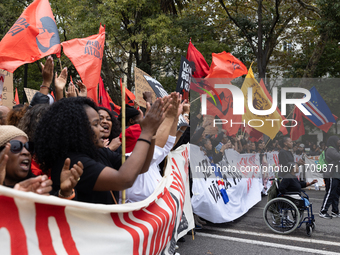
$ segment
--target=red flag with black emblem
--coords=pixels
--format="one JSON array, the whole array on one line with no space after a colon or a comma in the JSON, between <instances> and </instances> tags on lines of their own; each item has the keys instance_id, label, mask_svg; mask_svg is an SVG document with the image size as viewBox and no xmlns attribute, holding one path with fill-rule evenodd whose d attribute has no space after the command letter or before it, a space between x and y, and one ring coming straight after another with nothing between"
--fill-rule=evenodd
<instances>
[{"instance_id":1,"label":"red flag with black emblem","mask_svg":"<svg viewBox=\"0 0 340 255\"><path fill-rule=\"evenodd\" d=\"M80 39L76 38L62 43L64 53L71 61L77 70L84 84L87 88L89 95L90 89L97 88L101 70L105 38L105 27L100 25L99 34L93 35L89 37Z\"/></svg>"},{"instance_id":2,"label":"red flag with black emblem","mask_svg":"<svg viewBox=\"0 0 340 255\"><path fill-rule=\"evenodd\" d=\"M212 62L210 67L209 72L206 78L226 78L233 79L246 74L248 73L248 71L246 67L240 60L235 57L230 53L227 53L224 51L220 53L212 53Z\"/></svg>"},{"instance_id":3,"label":"red flag with black emblem","mask_svg":"<svg viewBox=\"0 0 340 255\"><path fill-rule=\"evenodd\" d=\"M58 31L52 11L48 0L36 0L28 6L15 23L2 39L0 43L0 68L8 71L12 73L20 66L26 63L31 63L48 55L55 54L60 58L61 46Z\"/></svg>"}]
</instances>

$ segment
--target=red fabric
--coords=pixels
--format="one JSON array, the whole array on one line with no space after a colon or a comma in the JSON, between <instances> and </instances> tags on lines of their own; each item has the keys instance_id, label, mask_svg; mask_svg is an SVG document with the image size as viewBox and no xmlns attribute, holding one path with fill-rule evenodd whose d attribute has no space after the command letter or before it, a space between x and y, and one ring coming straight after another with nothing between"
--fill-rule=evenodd
<instances>
[{"instance_id":1,"label":"red fabric","mask_svg":"<svg viewBox=\"0 0 340 255\"><path fill-rule=\"evenodd\" d=\"M334 124L333 122L329 122L324 124L323 125L317 126L317 127L327 133L332 125ZM315 125L308 117L304 116L304 117L314 125ZM339 118L336 115L332 114L336 121Z\"/></svg>"},{"instance_id":2,"label":"red fabric","mask_svg":"<svg viewBox=\"0 0 340 255\"><path fill-rule=\"evenodd\" d=\"M268 98L271 102L273 102L272 98L267 89L266 88L265 84L264 83L262 78L260 81L260 85ZM287 135L288 133L287 129L286 127L281 125L281 127L279 131L284 135ZM277 112L281 115L282 120L282 121L287 119L283 116L282 117L281 112L278 107L276 108Z\"/></svg>"},{"instance_id":3,"label":"red fabric","mask_svg":"<svg viewBox=\"0 0 340 255\"><path fill-rule=\"evenodd\" d=\"M99 34L93 35L89 37L80 39L76 38L62 43L64 53L71 61L77 70L83 82L87 88L88 92L93 88L97 87L100 76L102 61L105 38L105 28L100 25Z\"/></svg>"},{"instance_id":4,"label":"red fabric","mask_svg":"<svg viewBox=\"0 0 340 255\"><path fill-rule=\"evenodd\" d=\"M249 140L253 142L256 142L262 139L263 141L263 133L247 125L246 124L245 130L249 135L248 141Z\"/></svg>"},{"instance_id":5,"label":"red fabric","mask_svg":"<svg viewBox=\"0 0 340 255\"><path fill-rule=\"evenodd\" d=\"M112 102L111 104L110 102L111 110L114 111L116 114L117 112L117 118L118 116L119 115L121 111L121 107L117 105Z\"/></svg>"},{"instance_id":6,"label":"red fabric","mask_svg":"<svg viewBox=\"0 0 340 255\"><path fill-rule=\"evenodd\" d=\"M103 81L101 77L100 76L99 85L99 100L98 105L102 107L104 107L111 110L110 103L107 92L105 89Z\"/></svg>"},{"instance_id":7,"label":"red fabric","mask_svg":"<svg viewBox=\"0 0 340 255\"><path fill-rule=\"evenodd\" d=\"M97 87L93 87L95 88L87 89L87 97L90 98L98 105L98 96Z\"/></svg>"},{"instance_id":8,"label":"red fabric","mask_svg":"<svg viewBox=\"0 0 340 255\"><path fill-rule=\"evenodd\" d=\"M31 170L33 174L37 176L42 175L44 174L37 163L33 160L35 159L32 159L31 164Z\"/></svg>"},{"instance_id":9,"label":"red fabric","mask_svg":"<svg viewBox=\"0 0 340 255\"><path fill-rule=\"evenodd\" d=\"M126 130L125 134L126 140L126 153L128 153L132 152L139 137L141 133L141 128L139 124L134 124L136 125L129 126ZM121 141L122 139L122 132L119 137L120 139Z\"/></svg>"},{"instance_id":10,"label":"red fabric","mask_svg":"<svg viewBox=\"0 0 340 255\"><path fill-rule=\"evenodd\" d=\"M27 7L15 23L3 38L0 43L0 68L8 71L12 73L20 66L26 63L32 63L48 55L55 54L60 58L61 46L58 31L50 5L48 0L36 0Z\"/></svg>"},{"instance_id":11,"label":"red fabric","mask_svg":"<svg viewBox=\"0 0 340 255\"><path fill-rule=\"evenodd\" d=\"M189 43L186 57L188 61L194 62L195 66L195 71L192 76L195 78L203 78L207 76L209 72L209 66L205 60L203 56L194 46L190 41Z\"/></svg>"},{"instance_id":12,"label":"red fabric","mask_svg":"<svg viewBox=\"0 0 340 255\"><path fill-rule=\"evenodd\" d=\"M17 106L18 105L20 104L17 88L16 87L15 92L15 96L14 100Z\"/></svg>"},{"instance_id":13,"label":"red fabric","mask_svg":"<svg viewBox=\"0 0 340 255\"><path fill-rule=\"evenodd\" d=\"M234 57L231 53L227 53L224 51L221 53L212 53L212 62L210 67L209 74L205 77L208 78L228 78L233 79L246 74L248 73L248 71L245 65L238 59Z\"/></svg>"},{"instance_id":14,"label":"red fabric","mask_svg":"<svg viewBox=\"0 0 340 255\"><path fill-rule=\"evenodd\" d=\"M298 122L296 126L295 127L291 127L290 132L290 138L294 141L298 139L301 136L305 134L305 130L303 122L303 114L300 110L300 109L295 106L293 114L293 119L297 121Z\"/></svg>"},{"instance_id":15,"label":"red fabric","mask_svg":"<svg viewBox=\"0 0 340 255\"><path fill-rule=\"evenodd\" d=\"M135 95L129 90L125 87L125 103L131 106L134 106ZM122 78L120 78L120 83L121 91L122 93Z\"/></svg>"},{"instance_id":16,"label":"red fabric","mask_svg":"<svg viewBox=\"0 0 340 255\"><path fill-rule=\"evenodd\" d=\"M207 115L217 116L222 120L226 120L229 122L225 124L222 124L222 128L226 130L227 131L229 136L233 136L233 135L237 134L238 131L240 127L240 124L234 124L231 127L231 122L236 123L236 122L241 123L242 121L242 115L233 115L233 100L232 95L230 91L226 89L216 89L217 92L220 99L219 101L217 96L214 96L214 97L217 104L216 106L212 99L208 97L207 100ZM222 101L222 106L221 104Z\"/></svg>"}]
</instances>

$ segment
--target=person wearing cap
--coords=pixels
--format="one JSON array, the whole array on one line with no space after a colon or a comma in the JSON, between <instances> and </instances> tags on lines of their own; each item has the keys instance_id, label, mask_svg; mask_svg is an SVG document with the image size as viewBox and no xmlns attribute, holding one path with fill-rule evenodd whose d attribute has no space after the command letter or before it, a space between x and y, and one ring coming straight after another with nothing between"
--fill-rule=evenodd
<instances>
[{"instance_id":1,"label":"person wearing cap","mask_svg":"<svg viewBox=\"0 0 340 255\"><path fill-rule=\"evenodd\" d=\"M31 191L43 195L49 195L49 193L52 189L52 182L47 175L36 176L32 173L30 168L33 150L34 150L33 143L28 142L28 137L25 132L14 126L10 125L2 125L0 128L0 153L1 151L0 160L0 184L12 188L23 191ZM67 159L63 167L63 173L60 179L63 185L63 191L66 193L72 193L77 179L82 174L82 167L81 163L75 166L69 171L69 159Z\"/></svg>"},{"instance_id":2,"label":"person wearing cap","mask_svg":"<svg viewBox=\"0 0 340 255\"><path fill-rule=\"evenodd\" d=\"M0 105L0 125L6 125L6 120L8 112L9 114L10 109L6 106Z\"/></svg>"}]
</instances>

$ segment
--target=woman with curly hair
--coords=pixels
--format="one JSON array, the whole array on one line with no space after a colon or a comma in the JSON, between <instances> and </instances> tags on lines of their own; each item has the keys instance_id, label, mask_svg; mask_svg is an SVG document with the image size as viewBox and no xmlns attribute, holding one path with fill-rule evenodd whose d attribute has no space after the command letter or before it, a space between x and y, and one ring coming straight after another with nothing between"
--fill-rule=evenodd
<instances>
[{"instance_id":1,"label":"woman with curly hair","mask_svg":"<svg viewBox=\"0 0 340 255\"><path fill-rule=\"evenodd\" d=\"M121 143L120 139L119 137L121 128L120 127L120 123L113 115L111 111L104 107L98 107L98 113L100 117L100 125L103 127L104 131L104 137L103 135L104 141L104 145L109 148L113 151L115 151L120 147Z\"/></svg>"},{"instance_id":2,"label":"woman with curly hair","mask_svg":"<svg viewBox=\"0 0 340 255\"><path fill-rule=\"evenodd\" d=\"M124 164L121 164L121 155L116 153L105 147L103 142L104 130L100 124L100 118L94 102L87 98L79 97L74 98L65 98L53 104L49 110L43 117L39 123L35 135L35 145L38 162L41 164L42 170L46 172L51 170L51 176L54 190L60 190L59 180L60 170L66 157L71 158L71 165L78 161L82 162L84 167L83 174L75 188L79 201L96 203L111 204L115 201L110 191L116 191L114 196L118 197L118 191L131 187L139 174L147 171L153 154L154 143L154 139L152 139L164 117L163 101L159 99L154 103L146 117L140 124L142 128L142 132L135 147L134 151Z\"/></svg>"}]
</instances>

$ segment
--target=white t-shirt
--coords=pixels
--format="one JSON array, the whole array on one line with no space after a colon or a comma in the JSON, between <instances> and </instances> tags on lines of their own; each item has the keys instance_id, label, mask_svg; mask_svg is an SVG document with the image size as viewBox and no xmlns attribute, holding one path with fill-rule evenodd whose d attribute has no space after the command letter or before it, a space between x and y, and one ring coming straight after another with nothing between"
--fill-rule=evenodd
<instances>
[{"instance_id":1,"label":"white t-shirt","mask_svg":"<svg viewBox=\"0 0 340 255\"><path fill-rule=\"evenodd\" d=\"M167 142L163 148L155 146L152 160L149 168L147 172L139 175L136 179L132 187L126 190L126 203L136 202L144 200L152 194L162 178L159 167L158 166L169 153L173 146L175 142L176 138L175 136L169 136ZM120 199L121 195L120 193ZM120 202L121 203L121 198Z\"/></svg>"}]
</instances>

